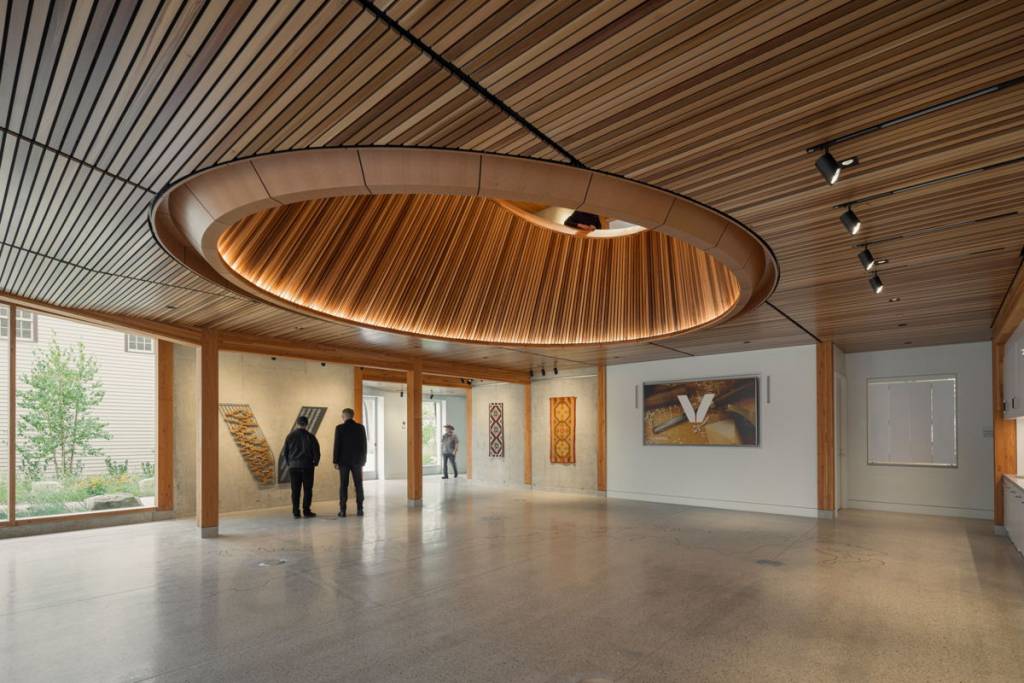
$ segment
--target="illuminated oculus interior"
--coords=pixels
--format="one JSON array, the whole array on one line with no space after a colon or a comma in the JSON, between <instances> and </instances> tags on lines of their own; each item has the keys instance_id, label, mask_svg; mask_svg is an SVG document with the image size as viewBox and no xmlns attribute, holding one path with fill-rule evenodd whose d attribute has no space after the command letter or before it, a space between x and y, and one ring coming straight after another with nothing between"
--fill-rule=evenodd
<instances>
[{"instance_id":1,"label":"illuminated oculus interior","mask_svg":"<svg viewBox=\"0 0 1024 683\"><path fill-rule=\"evenodd\" d=\"M358 325L437 338L476 342L555 345L604 343L662 337L704 325L723 315L736 301L740 290L733 274L707 253L664 234L640 228L622 230L598 228L607 233L619 233L615 239L591 239L542 226L508 209L506 203L483 198L428 195L364 195L321 199L287 205L248 216L222 233L216 246L222 259L234 272L263 291L297 305Z\"/></svg>"}]
</instances>

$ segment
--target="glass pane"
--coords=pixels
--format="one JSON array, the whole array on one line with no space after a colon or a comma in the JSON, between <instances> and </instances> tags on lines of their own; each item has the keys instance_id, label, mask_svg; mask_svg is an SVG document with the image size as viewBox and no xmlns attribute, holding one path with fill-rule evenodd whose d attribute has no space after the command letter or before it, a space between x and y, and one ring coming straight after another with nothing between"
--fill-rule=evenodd
<instances>
[{"instance_id":1,"label":"glass pane","mask_svg":"<svg viewBox=\"0 0 1024 683\"><path fill-rule=\"evenodd\" d=\"M372 474L377 471L377 398L364 396L362 408L363 422L367 437L367 461L363 468L363 472Z\"/></svg>"},{"instance_id":2,"label":"glass pane","mask_svg":"<svg viewBox=\"0 0 1024 683\"><path fill-rule=\"evenodd\" d=\"M9 381L9 327L3 325L9 323L10 310L8 306L0 304L0 522L8 520L9 482Z\"/></svg>"},{"instance_id":3,"label":"glass pane","mask_svg":"<svg viewBox=\"0 0 1024 683\"><path fill-rule=\"evenodd\" d=\"M439 451L439 427L435 401L423 401L422 412L422 435L423 441L422 454L424 466L439 466L440 462Z\"/></svg>"},{"instance_id":4,"label":"glass pane","mask_svg":"<svg viewBox=\"0 0 1024 683\"><path fill-rule=\"evenodd\" d=\"M156 402L155 355L128 352L123 332L35 312L31 338L17 340L17 424L16 490L18 518L79 513L153 505L155 496Z\"/></svg>"}]
</instances>

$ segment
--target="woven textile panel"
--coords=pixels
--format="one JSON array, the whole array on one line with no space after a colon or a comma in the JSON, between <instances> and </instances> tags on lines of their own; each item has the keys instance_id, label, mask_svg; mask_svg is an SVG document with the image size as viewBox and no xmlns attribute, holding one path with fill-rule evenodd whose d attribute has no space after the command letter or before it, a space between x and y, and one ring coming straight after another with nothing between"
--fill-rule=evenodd
<instances>
[{"instance_id":1,"label":"woven textile panel","mask_svg":"<svg viewBox=\"0 0 1024 683\"><path fill-rule=\"evenodd\" d=\"M575 413L576 397L551 397L549 401L550 421L550 462L557 464L575 464L575 434L576 428Z\"/></svg>"},{"instance_id":2,"label":"woven textile panel","mask_svg":"<svg viewBox=\"0 0 1024 683\"><path fill-rule=\"evenodd\" d=\"M488 411L489 417L489 427L488 431L489 443L489 457L504 457L505 453L504 448L503 404L504 403L490 403Z\"/></svg>"},{"instance_id":3,"label":"woven textile panel","mask_svg":"<svg viewBox=\"0 0 1024 683\"><path fill-rule=\"evenodd\" d=\"M250 406L246 404L222 404L218 405L225 423L244 461L259 484L264 486L275 484L277 480L274 456Z\"/></svg>"}]
</instances>

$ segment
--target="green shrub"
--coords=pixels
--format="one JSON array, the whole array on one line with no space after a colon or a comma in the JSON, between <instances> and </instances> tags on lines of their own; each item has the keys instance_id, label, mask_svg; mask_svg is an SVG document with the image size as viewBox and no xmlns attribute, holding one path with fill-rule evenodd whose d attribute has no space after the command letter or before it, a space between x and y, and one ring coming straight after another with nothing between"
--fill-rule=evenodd
<instances>
[{"instance_id":1,"label":"green shrub","mask_svg":"<svg viewBox=\"0 0 1024 683\"><path fill-rule=\"evenodd\" d=\"M108 476L117 477L127 474L128 470L128 460L126 459L121 463L113 462L109 455L104 458Z\"/></svg>"},{"instance_id":2,"label":"green shrub","mask_svg":"<svg viewBox=\"0 0 1024 683\"><path fill-rule=\"evenodd\" d=\"M140 463L141 471L143 478L150 478L154 477L155 472L155 468L153 463L143 461Z\"/></svg>"}]
</instances>

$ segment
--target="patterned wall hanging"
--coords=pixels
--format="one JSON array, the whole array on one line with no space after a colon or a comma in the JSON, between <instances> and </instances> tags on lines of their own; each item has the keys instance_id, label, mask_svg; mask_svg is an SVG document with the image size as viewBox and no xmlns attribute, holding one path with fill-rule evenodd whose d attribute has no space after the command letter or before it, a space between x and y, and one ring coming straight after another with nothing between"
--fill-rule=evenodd
<instances>
[{"instance_id":1,"label":"patterned wall hanging","mask_svg":"<svg viewBox=\"0 0 1024 683\"><path fill-rule=\"evenodd\" d=\"M305 415L309 421L307 429L311 434L316 435L326 413L327 407L318 407L302 406L298 413L289 433L298 427L298 418ZM277 468L278 483L286 483L290 482L290 477L288 468L284 462L282 455L283 455L283 444L281 449L279 450Z\"/></svg>"},{"instance_id":2,"label":"patterned wall hanging","mask_svg":"<svg viewBox=\"0 0 1024 683\"><path fill-rule=\"evenodd\" d=\"M225 423L240 453L243 460L258 483L263 486L272 485L276 482L276 477L274 456L264 435L258 424L251 408L248 404L231 404L223 403L218 406Z\"/></svg>"},{"instance_id":3,"label":"patterned wall hanging","mask_svg":"<svg viewBox=\"0 0 1024 683\"><path fill-rule=\"evenodd\" d=\"M575 464L575 413L576 397L551 397L549 401L550 419L550 462L558 464Z\"/></svg>"},{"instance_id":4,"label":"patterned wall hanging","mask_svg":"<svg viewBox=\"0 0 1024 683\"><path fill-rule=\"evenodd\" d=\"M489 437L489 457L504 457L505 453L504 448L503 404L504 403L489 403L489 429L488 433Z\"/></svg>"}]
</instances>

